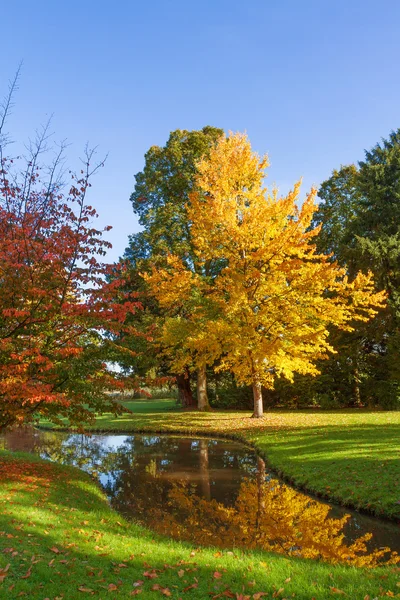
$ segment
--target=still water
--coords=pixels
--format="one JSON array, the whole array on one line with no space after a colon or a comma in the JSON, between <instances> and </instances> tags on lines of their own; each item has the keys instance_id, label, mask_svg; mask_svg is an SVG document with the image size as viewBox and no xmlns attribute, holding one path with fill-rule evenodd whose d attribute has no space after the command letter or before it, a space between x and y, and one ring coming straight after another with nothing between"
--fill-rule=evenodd
<instances>
[{"instance_id":1,"label":"still water","mask_svg":"<svg viewBox=\"0 0 400 600\"><path fill-rule=\"evenodd\" d=\"M238 443L222 440L161 435L88 435L50 432L29 429L11 431L0 438L0 448L16 451L34 452L43 458L78 467L98 478L114 508L128 518L142 523L159 533L205 546L258 548L291 555L359 565L373 565L383 562L397 562L400 551L399 526L321 502L284 484L266 470L264 462L251 450Z\"/></svg>"}]
</instances>

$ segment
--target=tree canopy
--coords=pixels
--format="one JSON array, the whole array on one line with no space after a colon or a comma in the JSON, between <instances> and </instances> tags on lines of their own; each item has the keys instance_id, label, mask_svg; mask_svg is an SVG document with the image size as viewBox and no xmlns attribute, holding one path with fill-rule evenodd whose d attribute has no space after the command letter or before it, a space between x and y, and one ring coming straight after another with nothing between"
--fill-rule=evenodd
<instances>
[{"instance_id":1,"label":"tree canopy","mask_svg":"<svg viewBox=\"0 0 400 600\"><path fill-rule=\"evenodd\" d=\"M262 416L261 386L271 387L279 375L293 380L293 373L318 373L315 363L335 351L328 340L330 324L351 331L354 321L368 321L384 303L385 293L375 293L372 275L360 273L350 282L344 269L327 255L318 253L314 241L320 228L309 228L316 207L314 190L308 195L300 210L297 206L299 184L285 197L279 197L276 190L269 194L263 187L264 171L268 161L254 153L246 136L238 134L221 138L197 167L196 185L187 207L191 238L197 263L202 266L211 261L219 261L223 266L212 280L204 281L195 273L190 272L179 257L169 256L169 268L162 269L154 266L149 281L159 302L173 304L177 293L181 298L193 296L201 288L201 296L209 299L212 309L208 314L204 312L204 299L198 305L206 316L200 333L191 338L190 342L200 346L200 339L207 339L207 350L221 357L220 368L232 370L238 381L253 386L255 404L254 416Z\"/></svg>"},{"instance_id":2,"label":"tree canopy","mask_svg":"<svg viewBox=\"0 0 400 600\"><path fill-rule=\"evenodd\" d=\"M113 268L102 261L110 245L91 224L97 213L87 202L87 193L91 185L90 179L99 165L93 165L93 153L87 150L80 173L70 173L70 186L63 185L58 174L63 158L62 147L49 167L43 167L39 162L46 149L47 131L45 127L32 146L28 158L13 159L6 156L7 138L1 135L14 89L12 85L0 124L0 429L36 420L40 415L56 422L62 417L77 425L94 418L94 414L103 410L121 411L110 392L123 386L121 374L109 367L111 361L117 361L122 352L129 352L114 341L123 330L134 336L136 330L126 323L127 315L141 309L136 294L124 291L124 270L118 267L118 277L107 283L107 276Z\"/></svg>"},{"instance_id":3,"label":"tree canopy","mask_svg":"<svg viewBox=\"0 0 400 600\"><path fill-rule=\"evenodd\" d=\"M179 389L184 397L184 405L193 404L188 377L189 371L197 371L198 404L200 408L208 408L204 360L201 353L181 341L193 336L194 330L201 328L198 311L193 315L193 302L186 302L183 296L175 295L176 302L163 304L150 298L139 273L146 273L153 267L165 267L167 255L172 254L179 258L190 271L204 277L209 276L215 267L210 263L205 266L199 264L193 249L187 210L190 203L190 193L194 190L197 161L207 155L212 147L223 133L221 129L208 126L198 131L177 130L172 132L164 147L152 146L146 154L144 169L135 176L136 182L131 201L143 230L131 236L124 256L130 268L133 288L138 280L145 307L152 321L154 342L148 347L148 354L153 356L155 364L162 364L178 377ZM165 336L165 324L167 320L169 335ZM181 377L184 373L186 381Z\"/></svg>"},{"instance_id":4,"label":"tree canopy","mask_svg":"<svg viewBox=\"0 0 400 600\"><path fill-rule=\"evenodd\" d=\"M387 307L379 312L379 317L368 325L360 328L352 334L336 341L342 349L342 355L347 357L340 365L328 364L324 367L335 371L334 381L350 380L352 388L357 390L356 396L364 402L381 403L388 407L398 405L400 380L397 359L400 346L399 324L400 318L400 129L391 133L389 137L365 153L365 159L356 165L342 166L340 170L333 171L332 176L322 184L318 193L322 201L312 223L323 226L317 242L320 250L324 252L332 251L336 259L352 273L360 270L373 272L378 289L386 291L388 296Z\"/></svg>"}]
</instances>

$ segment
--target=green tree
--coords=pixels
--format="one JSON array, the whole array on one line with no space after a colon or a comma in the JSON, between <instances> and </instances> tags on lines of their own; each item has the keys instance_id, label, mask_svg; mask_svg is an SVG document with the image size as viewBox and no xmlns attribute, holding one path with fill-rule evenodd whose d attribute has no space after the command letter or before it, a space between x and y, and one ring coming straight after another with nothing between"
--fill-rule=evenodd
<instances>
[{"instance_id":1,"label":"green tree","mask_svg":"<svg viewBox=\"0 0 400 600\"><path fill-rule=\"evenodd\" d=\"M316 241L316 245L320 251L332 253L333 259L346 266L350 272L357 270L352 262L359 263L354 259L356 239L351 233L352 226L356 216L356 208L360 197L356 185L358 170L355 165L349 165L333 171L332 177L322 183L318 192L318 196L321 201L318 212L314 213L313 226L323 225Z\"/></svg>"},{"instance_id":2,"label":"green tree","mask_svg":"<svg viewBox=\"0 0 400 600\"><path fill-rule=\"evenodd\" d=\"M193 250L190 234L190 223L187 216L187 205L193 188L197 162L206 155L223 133L221 129L208 126L198 131L177 130L171 133L165 147L154 146L145 154L145 168L135 176L136 184L130 199L135 213L143 230L130 236L129 245L123 257L132 264L133 272L149 272L153 266L165 266L168 253L180 258L188 269L202 277L212 277L215 268L215 264L200 265ZM199 353L194 353L177 375L178 387L190 402L187 372L189 367L197 371L197 388L199 407L208 408L208 401L206 383L206 364ZM185 320L190 312L182 303L174 307L163 308L154 304L154 300L150 300L151 311L160 328L165 318ZM166 352L176 353L177 348L173 346L164 349L164 361ZM186 377L181 376L186 370Z\"/></svg>"},{"instance_id":3,"label":"green tree","mask_svg":"<svg viewBox=\"0 0 400 600\"><path fill-rule=\"evenodd\" d=\"M360 394L359 383L364 400L395 405L399 396L399 376L396 358L400 347L400 129L365 154L365 159L357 164L343 167L322 184L318 194L322 201L312 225L323 225L318 242L320 250L333 252L334 258L342 264L347 263L350 275L359 269L372 271L378 288L388 292L388 307L380 311L379 317L369 324L363 324L352 334L345 334L338 343L342 349L341 356L347 359L336 365L339 379L351 379L356 395ZM332 368L327 363L324 368Z\"/></svg>"}]
</instances>

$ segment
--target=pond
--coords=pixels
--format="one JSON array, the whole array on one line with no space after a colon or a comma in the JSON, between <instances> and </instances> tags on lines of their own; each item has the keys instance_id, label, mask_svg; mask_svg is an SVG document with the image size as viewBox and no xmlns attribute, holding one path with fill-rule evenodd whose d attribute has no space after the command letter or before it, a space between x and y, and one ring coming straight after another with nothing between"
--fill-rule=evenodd
<instances>
[{"instance_id":1,"label":"pond","mask_svg":"<svg viewBox=\"0 0 400 600\"><path fill-rule=\"evenodd\" d=\"M128 518L139 522L159 533L198 544L225 547L257 548L295 556L361 565L374 565L384 562L395 562L400 548L399 526L319 501L283 483L273 474L267 471L264 462L250 449L241 444L226 440L151 434L141 435L86 435L43 431L28 429L9 432L0 438L0 447L13 451L34 452L43 458L78 467L98 478L106 493L113 508Z\"/></svg>"}]
</instances>

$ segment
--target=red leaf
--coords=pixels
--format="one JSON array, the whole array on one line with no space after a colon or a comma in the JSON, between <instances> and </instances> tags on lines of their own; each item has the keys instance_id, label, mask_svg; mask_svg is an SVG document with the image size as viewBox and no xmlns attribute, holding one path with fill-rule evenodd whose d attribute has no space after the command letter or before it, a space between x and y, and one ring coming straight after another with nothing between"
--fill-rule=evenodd
<instances>
[{"instance_id":1,"label":"red leaf","mask_svg":"<svg viewBox=\"0 0 400 600\"><path fill-rule=\"evenodd\" d=\"M4 580L7 575L7 571L9 570L10 564L7 565L7 566L2 569L0 569L0 583L4 581Z\"/></svg>"},{"instance_id":2,"label":"red leaf","mask_svg":"<svg viewBox=\"0 0 400 600\"><path fill-rule=\"evenodd\" d=\"M154 570L152 571L147 571L142 574L149 579L158 578L158 576Z\"/></svg>"},{"instance_id":3,"label":"red leaf","mask_svg":"<svg viewBox=\"0 0 400 600\"><path fill-rule=\"evenodd\" d=\"M183 592L186 592L191 589L199 587L197 583L193 583L195 584L192 584L188 586L183 589Z\"/></svg>"},{"instance_id":4,"label":"red leaf","mask_svg":"<svg viewBox=\"0 0 400 600\"><path fill-rule=\"evenodd\" d=\"M30 577L32 572L32 568L30 567L27 572L24 576L21 576L21 579L26 579Z\"/></svg>"},{"instance_id":5,"label":"red leaf","mask_svg":"<svg viewBox=\"0 0 400 600\"><path fill-rule=\"evenodd\" d=\"M164 595L169 597L170 595L171 597L171 593L169 589L170 588L164 588L158 584L154 584L151 589L154 591L159 591Z\"/></svg>"}]
</instances>

